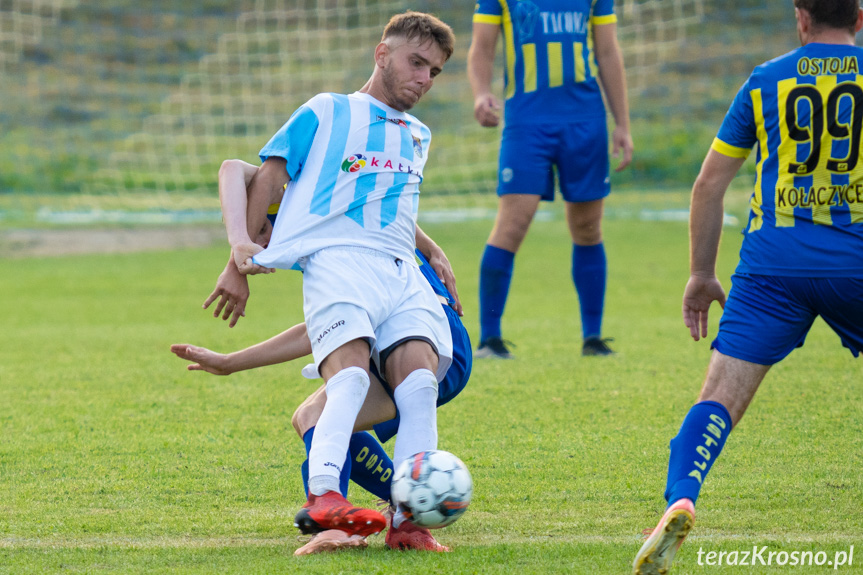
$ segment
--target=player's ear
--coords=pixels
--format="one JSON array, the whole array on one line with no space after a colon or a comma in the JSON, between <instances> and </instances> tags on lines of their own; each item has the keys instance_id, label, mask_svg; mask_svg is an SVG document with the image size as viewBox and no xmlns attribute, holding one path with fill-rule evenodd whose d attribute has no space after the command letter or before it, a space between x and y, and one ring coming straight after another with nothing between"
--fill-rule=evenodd
<instances>
[{"instance_id":1,"label":"player's ear","mask_svg":"<svg viewBox=\"0 0 863 575\"><path fill-rule=\"evenodd\" d=\"M798 28L802 30L803 33L808 33L811 26L811 18L810 14L807 9L802 9L795 7L795 13L798 24Z\"/></svg>"},{"instance_id":2,"label":"player's ear","mask_svg":"<svg viewBox=\"0 0 863 575\"><path fill-rule=\"evenodd\" d=\"M859 8L858 11L857 20L855 24L855 33L856 33L860 32L863 27L863 8Z\"/></svg>"},{"instance_id":3,"label":"player's ear","mask_svg":"<svg viewBox=\"0 0 863 575\"><path fill-rule=\"evenodd\" d=\"M386 42L382 41L376 47L374 53L375 61L378 66L383 67L385 66L386 60L389 53L390 47Z\"/></svg>"}]
</instances>

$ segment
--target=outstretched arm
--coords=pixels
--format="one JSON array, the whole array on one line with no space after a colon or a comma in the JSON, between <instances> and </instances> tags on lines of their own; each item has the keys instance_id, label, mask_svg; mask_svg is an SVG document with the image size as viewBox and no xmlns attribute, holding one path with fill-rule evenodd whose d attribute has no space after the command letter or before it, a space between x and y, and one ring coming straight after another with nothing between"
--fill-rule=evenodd
<instances>
[{"instance_id":1,"label":"outstretched arm","mask_svg":"<svg viewBox=\"0 0 863 575\"><path fill-rule=\"evenodd\" d=\"M691 336L695 341L707 336L708 311L712 302L717 301L723 308L725 303L725 293L715 273L715 267L721 235L724 212L724 196L728 186L746 158L732 158L711 149L707 155L692 190L690 214L690 276L684 292L682 311L685 325L689 328Z\"/></svg>"},{"instance_id":2,"label":"outstretched arm","mask_svg":"<svg viewBox=\"0 0 863 575\"><path fill-rule=\"evenodd\" d=\"M187 366L187 370L199 370L218 375L225 375L254 368L282 363L303 357L311 353L311 345L308 337L305 322L295 326L268 340L238 351L227 354L218 353L205 348L188 344L171 344L171 351L182 359L195 362Z\"/></svg>"}]
</instances>

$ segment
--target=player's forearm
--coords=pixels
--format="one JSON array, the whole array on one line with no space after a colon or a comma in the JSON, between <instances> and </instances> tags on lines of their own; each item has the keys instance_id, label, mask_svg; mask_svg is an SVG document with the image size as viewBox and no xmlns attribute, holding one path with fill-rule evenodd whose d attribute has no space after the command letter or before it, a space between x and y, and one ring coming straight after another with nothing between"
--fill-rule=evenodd
<instances>
[{"instance_id":1,"label":"player's forearm","mask_svg":"<svg viewBox=\"0 0 863 575\"><path fill-rule=\"evenodd\" d=\"M614 119L616 126L625 128L628 132L630 122L625 72L623 56L615 40L612 48L607 49L597 55L597 61L600 77L600 81L604 91L608 105Z\"/></svg>"},{"instance_id":2,"label":"player's forearm","mask_svg":"<svg viewBox=\"0 0 863 575\"><path fill-rule=\"evenodd\" d=\"M696 183L692 193L689 230L690 236L690 274L705 277L715 276L715 268L721 235L724 212L723 197L701 187Z\"/></svg>"},{"instance_id":3,"label":"player's forearm","mask_svg":"<svg viewBox=\"0 0 863 575\"><path fill-rule=\"evenodd\" d=\"M226 369L232 373L291 361L311 354L311 345L309 341L305 323L295 326L265 341L239 351L227 354L226 359Z\"/></svg>"},{"instance_id":4,"label":"player's forearm","mask_svg":"<svg viewBox=\"0 0 863 575\"><path fill-rule=\"evenodd\" d=\"M251 243L250 232L247 226L247 197L246 188L247 184L244 171L238 160L227 160L222 163L219 172L219 197L224 221L230 245L234 246L246 243Z\"/></svg>"},{"instance_id":5,"label":"player's forearm","mask_svg":"<svg viewBox=\"0 0 863 575\"><path fill-rule=\"evenodd\" d=\"M742 158L731 158L713 150L709 150L693 187L689 211L689 274L705 277L712 277L716 275L716 257L719 251L719 242L722 235L722 223L725 217L725 192L743 162Z\"/></svg>"},{"instance_id":6,"label":"player's forearm","mask_svg":"<svg viewBox=\"0 0 863 575\"><path fill-rule=\"evenodd\" d=\"M494 58L493 54L489 56L481 56L472 51L469 55L468 62L468 74L471 87L474 98L490 93L493 74L493 62Z\"/></svg>"},{"instance_id":7,"label":"player's forearm","mask_svg":"<svg viewBox=\"0 0 863 575\"><path fill-rule=\"evenodd\" d=\"M727 188L745 159L725 156L711 149L707 154L692 190L690 213L690 274L705 277L714 276L724 217L724 198Z\"/></svg>"},{"instance_id":8,"label":"player's forearm","mask_svg":"<svg viewBox=\"0 0 863 575\"><path fill-rule=\"evenodd\" d=\"M435 249L440 249L434 241L417 225L415 233L415 244L417 249L428 259L431 253Z\"/></svg>"},{"instance_id":9,"label":"player's forearm","mask_svg":"<svg viewBox=\"0 0 863 575\"><path fill-rule=\"evenodd\" d=\"M490 93L493 77L497 35L497 27L485 24L474 24L473 36L467 59L467 66L468 76L474 98Z\"/></svg>"}]
</instances>

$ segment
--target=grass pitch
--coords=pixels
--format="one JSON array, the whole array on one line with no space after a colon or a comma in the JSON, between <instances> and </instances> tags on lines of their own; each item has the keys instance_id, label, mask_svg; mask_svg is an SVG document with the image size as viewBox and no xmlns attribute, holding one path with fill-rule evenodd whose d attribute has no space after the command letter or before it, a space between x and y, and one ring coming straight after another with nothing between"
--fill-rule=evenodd
<instances>
[{"instance_id":1,"label":"grass pitch","mask_svg":"<svg viewBox=\"0 0 863 575\"><path fill-rule=\"evenodd\" d=\"M0 291L4 304L0 346L0 573L304 573L465 573L627 573L644 528L653 527L662 511L668 444L698 392L709 356L709 342L692 343L680 317L680 298L688 273L686 223L607 219L605 226L610 272L604 331L620 354L609 358L581 358L578 306L569 275L570 246L563 220L535 223L519 257L504 323L504 336L516 343L514 362L477 361L468 389L439 412L440 446L462 457L474 476L475 495L467 515L437 536L455 552L445 555L390 552L376 536L366 551L298 558L292 518L303 499L298 469L304 451L289 422L294 408L317 385L300 378L299 363L221 377L189 372L168 350L170 343L189 342L226 352L268 337L301 320L300 275L288 272L253 279L248 315L233 330L200 309L227 257L223 248L137 254L0 260ZM698 551L823 551L827 557L857 546L853 564L840 567L841 572L863 572L863 482L859 471L863 458L861 367L819 319L803 347L771 371L707 481L699 501L697 526L679 554L672 573L815 573L832 567L712 566L699 561ZM424 226L447 251L456 270L470 335L477 338L477 268L490 221ZM727 228L718 271L727 289L740 244L736 229ZM352 498L362 505L373 501L355 487ZM710 322L715 335L719 308Z\"/></svg>"}]
</instances>

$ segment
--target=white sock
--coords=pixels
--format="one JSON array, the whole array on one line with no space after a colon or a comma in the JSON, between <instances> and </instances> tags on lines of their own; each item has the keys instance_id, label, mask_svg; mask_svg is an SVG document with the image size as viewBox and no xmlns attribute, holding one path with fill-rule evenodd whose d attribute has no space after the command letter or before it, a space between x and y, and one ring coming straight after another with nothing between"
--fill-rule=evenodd
<instances>
[{"instance_id":1,"label":"white sock","mask_svg":"<svg viewBox=\"0 0 863 575\"><path fill-rule=\"evenodd\" d=\"M394 399L399 412L400 420L395 444L393 461L395 470L404 460L419 452L437 449L437 439L436 404L438 396L438 385L435 375L428 369L419 369L412 372L394 391Z\"/></svg>"},{"instance_id":2,"label":"white sock","mask_svg":"<svg viewBox=\"0 0 863 575\"><path fill-rule=\"evenodd\" d=\"M401 510L397 510L393 515L391 519L391 524L394 529L398 529L404 521L408 520L407 519Z\"/></svg>"},{"instance_id":3,"label":"white sock","mask_svg":"<svg viewBox=\"0 0 863 575\"><path fill-rule=\"evenodd\" d=\"M328 491L339 491L339 477L346 458L350 439L356 418L362 406L370 384L369 375L360 367L351 367L342 370L328 380L326 387L327 401L315 429L309 456L309 492L314 495L322 495Z\"/></svg>"}]
</instances>

